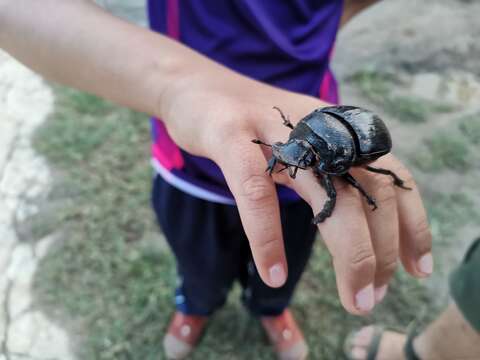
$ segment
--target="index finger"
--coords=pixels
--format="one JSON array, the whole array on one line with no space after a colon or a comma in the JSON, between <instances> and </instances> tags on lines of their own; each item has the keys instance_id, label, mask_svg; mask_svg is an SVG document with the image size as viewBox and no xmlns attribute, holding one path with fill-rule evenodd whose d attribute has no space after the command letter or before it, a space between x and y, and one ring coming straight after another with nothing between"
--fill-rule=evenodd
<instances>
[{"instance_id":1,"label":"index finger","mask_svg":"<svg viewBox=\"0 0 480 360\"><path fill-rule=\"evenodd\" d=\"M265 283L272 287L280 287L285 283L287 276L287 264L285 255L277 193L272 179L265 171L266 164L265 157L259 146L251 143L253 135L244 134L236 137L234 142L220 156L217 162L221 168L230 189L236 201L244 229L250 244L252 254L260 276Z\"/></svg>"}]
</instances>

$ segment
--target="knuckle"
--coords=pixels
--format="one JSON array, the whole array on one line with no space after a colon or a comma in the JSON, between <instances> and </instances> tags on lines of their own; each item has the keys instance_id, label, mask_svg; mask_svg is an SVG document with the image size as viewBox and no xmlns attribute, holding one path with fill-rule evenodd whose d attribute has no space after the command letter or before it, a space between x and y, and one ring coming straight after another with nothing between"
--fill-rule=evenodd
<instances>
[{"instance_id":1,"label":"knuckle","mask_svg":"<svg viewBox=\"0 0 480 360\"><path fill-rule=\"evenodd\" d=\"M371 269L375 267L376 263L376 259L373 251L370 246L361 244L357 246L354 250L352 255L350 259L349 265L352 271L359 272L367 269Z\"/></svg>"},{"instance_id":2,"label":"knuckle","mask_svg":"<svg viewBox=\"0 0 480 360\"><path fill-rule=\"evenodd\" d=\"M265 177L261 175L252 175L242 182L242 192L246 199L252 202L263 202L271 199L271 195L272 193L271 189L271 185Z\"/></svg>"},{"instance_id":3,"label":"knuckle","mask_svg":"<svg viewBox=\"0 0 480 360\"><path fill-rule=\"evenodd\" d=\"M238 136L239 132L239 128L238 126L239 122L232 118L222 119L222 121L211 121L211 124L215 131L211 131L208 133L215 133L215 138L223 142L226 142Z\"/></svg>"},{"instance_id":4,"label":"knuckle","mask_svg":"<svg viewBox=\"0 0 480 360\"><path fill-rule=\"evenodd\" d=\"M378 204L391 204L396 202L396 193L393 187L389 186L378 190L378 191L374 193L374 196Z\"/></svg>"},{"instance_id":5,"label":"knuckle","mask_svg":"<svg viewBox=\"0 0 480 360\"><path fill-rule=\"evenodd\" d=\"M382 259L378 259L377 264L378 270L381 272L390 274L394 272L395 272L396 269L398 264L398 260L397 257L391 258L393 257L386 257Z\"/></svg>"},{"instance_id":6,"label":"knuckle","mask_svg":"<svg viewBox=\"0 0 480 360\"><path fill-rule=\"evenodd\" d=\"M264 237L258 240L253 242L252 245L256 248L257 252L259 251L266 254L269 254L273 248L274 249L277 245L277 238L271 236L269 237Z\"/></svg>"},{"instance_id":7,"label":"knuckle","mask_svg":"<svg viewBox=\"0 0 480 360\"><path fill-rule=\"evenodd\" d=\"M209 129L208 133L215 134L215 137L224 142L229 140L238 138L239 134L245 134L249 133L251 124L246 120L247 118L245 111L234 104L230 104L227 100L227 104L221 107L212 109L205 115L209 120L206 125Z\"/></svg>"},{"instance_id":8,"label":"knuckle","mask_svg":"<svg viewBox=\"0 0 480 360\"><path fill-rule=\"evenodd\" d=\"M422 253L426 252L431 250L431 241L432 237L429 224L426 218L422 217L416 224L413 229L412 233L414 237L416 246L418 251Z\"/></svg>"}]
</instances>

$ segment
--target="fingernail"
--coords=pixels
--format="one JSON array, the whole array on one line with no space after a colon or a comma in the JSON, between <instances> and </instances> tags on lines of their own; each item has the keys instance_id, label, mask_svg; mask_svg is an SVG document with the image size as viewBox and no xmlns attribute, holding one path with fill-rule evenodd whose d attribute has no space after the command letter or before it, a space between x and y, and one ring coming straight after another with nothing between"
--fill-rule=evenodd
<instances>
[{"instance_id":1,"label":"fingernail","mask_svg":"<svg viewBox=\"0 0 480 360\"><path fill-rule=\"evenodd\" d=\"M271 285L275 287L279 287L283 285L285 283L286 279L286 273L282 264L274 264L269 270Z\"/></svg>"},{"instance_id":2,"label":"fingernail","mask_svg":"<svg viewBox=\"0 0 480 360\"><path fill-rule=\"evenodd\" d=\"M369 284L369 285L360 290L355 296L356 306L358 310L368 312L372 310L375 304L374 295L374 289L373 284Z\"/></svg>"},{"instance_id":3,"label":"fingernail","mask_svg":"<svg viewBox=\"0 0 480 360\"><path fill-rule=\"evenodd\" d=\"M384 298L387 292L388 286L389 285L385 285L378 288L375 288L374 292L375 304L377 304L381 302Z\"/></svg>"},{"instance_id":4,"label":"fingernail","mask_svg":"<svg viewBox=\"0 0 480 360\"><path fill-rule=\"evenodd\" d=\"M423 273L427 275L430 275L433 271L433 258L431 253L427 253L420 258L418 262L418 270Z\"/></svg>"}]
</instances>

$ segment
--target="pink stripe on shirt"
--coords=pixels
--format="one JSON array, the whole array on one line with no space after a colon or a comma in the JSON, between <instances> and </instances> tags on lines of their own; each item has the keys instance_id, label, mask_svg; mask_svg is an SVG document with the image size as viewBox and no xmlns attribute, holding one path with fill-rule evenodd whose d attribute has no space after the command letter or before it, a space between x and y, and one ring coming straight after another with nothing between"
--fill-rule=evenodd
<instances>
[{"instance_id":1,"label":"pink stripe on shirt","mask_svg":"<svg viewBox=\"0 0 480 360\"><path fill-rule=\"evenodd\" d=\"M167 20L166 18L167 33L170 37L174 39L179 40L180 36L179 11L179 5L178 0L167 0Z\"/></svg>"},{"instance_id":2,"label":"pink stripe on shirt","mask_svg":"<svg viewBox=\"0 0 480 360\"><path fill-rule=\"evenodd\" d=\"M173 141L169 135L167 131L163 122L157 119L151 119L156 123L154 124L155 130L155 137L154 141L152 145L152 154L155 159L164 167L169 170L176 169L182 169L184 165L184 160L182 156L181 152L179 148Z\"/></svg>"}]
</instances>

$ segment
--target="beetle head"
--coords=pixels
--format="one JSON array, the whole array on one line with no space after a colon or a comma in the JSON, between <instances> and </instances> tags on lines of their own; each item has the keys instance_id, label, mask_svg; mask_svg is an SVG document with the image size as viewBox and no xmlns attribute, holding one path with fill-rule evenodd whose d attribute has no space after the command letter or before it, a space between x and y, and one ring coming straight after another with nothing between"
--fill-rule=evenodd
<instances>
[{"instance_id":1,"label":"beetle head","mask_svg":"<svg viewBox=\"0 0 480 360\"><path fill-rule=\"evenodd\" d=\"M298 168L303 169L303 170L313 165L315 161L315 155L313 152L309 143L305 141L296 139L292 139L285 143L278 142L272 145L272 151L274 160L286 166L284 167L289 169L290 176L294 179Z\"/></svg>"}]
</instances>

